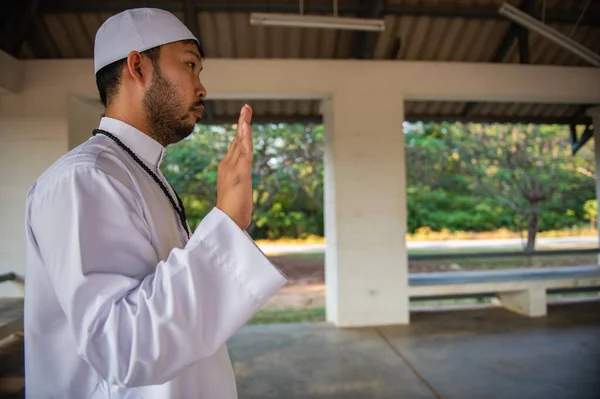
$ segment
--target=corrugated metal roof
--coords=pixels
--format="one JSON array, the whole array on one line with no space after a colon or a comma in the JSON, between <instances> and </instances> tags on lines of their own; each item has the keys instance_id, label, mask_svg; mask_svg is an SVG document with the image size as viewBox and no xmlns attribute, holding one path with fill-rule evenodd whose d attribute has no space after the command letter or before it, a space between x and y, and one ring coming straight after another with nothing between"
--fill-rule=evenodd
<instances>
[{"instance_id":1,"label":"corrugated metal roof","mask_svg":"<svg viewBox=\"0 0 600 399\"><path fill-rule=\"evenodd\" d=\"M250 26L248 12L198 12L197 16L200 35L208 57L213 58L299 58L318 59L349 58L356 32L299 28L265 27ZM386 15L386 31L376 34L373 55L374 59L474 62L489 62L510 26L508 21L466 19L462 18L444 18ZM43 38L52 58L88 58L93 56L93 40L96 30L112 13L67 13L43 14L36 22L38 29L44 33ZM530 32L531 64L586 65L585 61L570 52L535 33ZM574 33L573 38L593 51L600 52L600 21L598 26L578 26ZM519 62L516 41L506 58L506 62ZM564 34L570 34L574 25L560 24L549 24ZM24 48L22 58L30 58L34 55ZM175 10L174 14L184 21L183 12ZM31 48L26 41L23 46Z\"/></svg>"},{"instance_id":2,"label":"corrugated metal roof","mask_svg":"<svg viewBox=\"0 0 600 399\"><path fill-rule=\"evenodd\" d=\"M503 0L388 0L383 2L383 16L387 29L383 32L374 34L370 54L373 59L386 59L463 62L491 62L499 53L502 44L511 31L511 23L496 12ZM196 1L195 14L200 36L208 58L267 58L336 59L351 58L360 42L358 32L299 28L263 27L250 26L249 20L251 11L297 12L298 1L229 0L220 2ZM34 22L34 29L23 43L19 56L23 58L35 58L41 43L50 58L89 58L93 56L93 41L95 33L102 23L126 4L117 0L106 3L99 0L78 1L60 0L44 6ZM533 12L538 16L548 18L550 26L568 35L593 51L600 54L600 2L548 0L534 1ZM411 102L406 104L406 113L410 116L458 116L468 112L472 116L513 116L554 119L576 114L579 107L559 105L479 104L432 102ZM529 35L529 60L530 64L587 66L586 61L532 31ZM255 115L266 118L318 118L318 104L310 101L256 101ZM234 101L215 101L213 107L214 119L227 118L236 115L241 105ZM170 10L185 23L185 6L183 1L167 0L157 4L152 1L139 2L143 5L156 5ZM365 4L375 3L356 0L339 0L339 12L346 15L358 15ZM332 0L311 0L305 1L307 13L331 13ZM516 39L499 62L520 63ZM587 5L585 16L576 27L574 22ZM529 1L510 0L513 5L520 6Z\"/></svg>"}]
</instances>

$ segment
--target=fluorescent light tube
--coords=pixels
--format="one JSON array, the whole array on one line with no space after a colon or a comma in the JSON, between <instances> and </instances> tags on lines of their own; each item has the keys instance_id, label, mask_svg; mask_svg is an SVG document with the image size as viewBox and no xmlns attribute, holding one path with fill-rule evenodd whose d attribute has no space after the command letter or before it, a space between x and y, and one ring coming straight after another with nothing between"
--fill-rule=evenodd
<instances>
[{"instance_id":1,"label":"fluorescent light tube","mask_svg":"<svg viewBox=\"0 0 600 399\"><path fill-rule=\"evenodd\" d=\"M519 24L537 33L561 46L591 63L592 65L600 66L600 55L593 52L577 42L557 31L528 14L523 12L517 8L505 3L499 8L499 13Z\"/></svg>"},{"instance_id":2,"label":"fluorescent light tube","mask_svg":"<svg viewBox=\"0 0 600 399\"><path fill-rule=\"evenodd\" d=\"M251 25L260 26L276 26L295 27L312 28L335 29L375 31L381 31L385 30L385 20L352 18L331 16L292 14L262 13L251 13L250 20Z\"/></svg>"}]
</instances>

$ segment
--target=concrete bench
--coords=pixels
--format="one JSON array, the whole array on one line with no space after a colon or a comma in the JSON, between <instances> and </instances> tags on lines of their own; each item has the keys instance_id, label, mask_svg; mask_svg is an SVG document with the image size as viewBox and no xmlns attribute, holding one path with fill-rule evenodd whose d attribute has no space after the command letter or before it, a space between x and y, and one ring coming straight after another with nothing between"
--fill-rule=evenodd
<instances>
[{"instance_id":1,"label":"concrete bench","mask_svg":"<svg viewBox=\"0 0 600 399\"><path fill-rule=\"evenodd\" d=\"M0 298L0 341L16 333L23 331L23 298Z\"/></svg>"},{"instance_id":2,"label":"concrete bench","mask_svg":"<svg viewBox=\"0 0 600 399\"><path fill-rule=\"evenodd\" d=\"M23 331L23 298L0 298L0 397L13 398L21 398L25 397L24 393L23 360L23 351L22 336L16 335Z\"/></svg>"},{"instance_id":3,"label":"concrete bench","mask_svg":"<svg viewBox=\"0 0 600 399\"><path fill-rule=\"evenodd\" d=\"M547 315L547 292L564 292L582 290L600 289L600 266L583 266L581 267L569 267L534 269L517 269L482 271L428 273L410 274L409 279L409 297L425 299L474 296L479 295L488 295L497 297L503 307L520 314L532 317L538 317Z\"/></svg>"},{"instance_id":4,"label":"concrete bench","mask_svg":"<svg viewBox=\"0 0 600 399\"><path fill-rule=\"evenodd\" d=\"M23 331L23 298L0 298L0 341L10 336L15 333ZM8 273L0 275L0 283L16 282L18 285L23 283L22 278L14 273Z\"/></svg>"}]
</instances>

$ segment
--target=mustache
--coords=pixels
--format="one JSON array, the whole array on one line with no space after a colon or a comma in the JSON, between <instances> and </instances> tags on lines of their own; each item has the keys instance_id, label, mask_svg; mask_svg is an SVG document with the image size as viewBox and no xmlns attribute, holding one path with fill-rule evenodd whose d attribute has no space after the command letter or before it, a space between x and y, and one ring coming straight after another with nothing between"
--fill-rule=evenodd
<instances>
[{"instance_id":1,"label":"mustache","mask_svg":"<svg viewBox=\"0 0 600 399\"><path fill-rule=\"evenodd\" d=\"M194 110L199 108L201 107L205 108L205 102L202 100L200 100L196 102L191 105L190 110Z\"/></svg>"}]
</instances>

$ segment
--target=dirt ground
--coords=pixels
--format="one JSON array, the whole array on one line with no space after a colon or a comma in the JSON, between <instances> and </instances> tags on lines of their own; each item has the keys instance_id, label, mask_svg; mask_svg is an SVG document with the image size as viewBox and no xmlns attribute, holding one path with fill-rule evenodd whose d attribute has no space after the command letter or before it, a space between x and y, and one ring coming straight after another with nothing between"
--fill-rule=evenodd
<instances>
[{"instance_id":1,"label":"dirt ground","mask_svg":"<svg viewBox=\"0 0 600 399\"><path fill-rule=\"evenodd\" d=\"M270 260L285 274L289 281L278 293L267 302L263 308L267 310L288 309L302 309L312 307L323 307L325 303L325 290L324 261L318 257L270 256ZM448 272L516 267L542 267L577 266L597 264L598 260L595 255L580 255L578 256L565 256L539 257L529 260L520 258L468 259L460 259L445 261L409 261L409 273Z\"/></svg>"}]
</instances>

